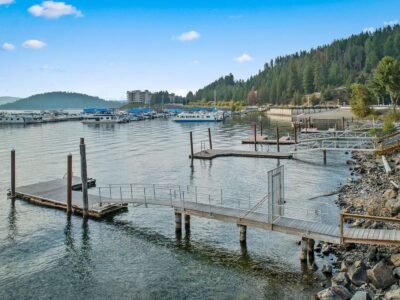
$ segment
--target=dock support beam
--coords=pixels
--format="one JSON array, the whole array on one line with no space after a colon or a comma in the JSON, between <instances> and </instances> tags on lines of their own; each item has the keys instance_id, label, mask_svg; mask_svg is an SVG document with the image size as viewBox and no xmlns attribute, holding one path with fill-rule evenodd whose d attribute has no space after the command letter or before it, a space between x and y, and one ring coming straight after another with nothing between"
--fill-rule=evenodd
<instances>
[{"instance_id":1,"label":"dock support beam","mask_svg":"<svg viewBox=\"0 0 400 300\"><path fill-rule=\"evenodd\" d=\"M302 237L301 242L300 257L300 261L303 262L307 262L307 255L308 245L307 238Z\"/></svg>"},{"instance_id":2,"label":"dock support beam","mask_svg":"<svg viewBox=\"0 0 400 300\"><path fill-rule=\"evenodd\" d=\"M11 152L11 199L13 199L14 201L16 194L16 153L14 149Z\"/></svg>"},{"instance_id":3,"label":"dock support beam","mask_svg":"<svg viewBox=\"0 0 400 300\"><path fill-rule=\"evenodd\" d=\"M280 152L280 148L279 139L280 139L279 132L279 127L277 127L276 130L276 138L277 148L277 152Z\"/></svg>"},{"instance_id":4,"label":"dock support beam","mask_svg":"<svg viewBox=\"0 0 400 300\"><path fill-rule=\"evenodd\" d=\"M185 213L184 218L185 231L186 230L190 230L190 215L186 215Z\"/></svg>"},{"instance_id":5,"label":"dock support beam","mask_svg":"<svg viewBox=\"0 0 400 300\"><path fill-rule=\"evenodd\" d=\"M72 154L69 154L67 158L67 212L68 214L72 213Z\"/></svg>"},{"instance_id":6,"label":"dock support beam","mask_svg":"<svg viewBox=\"0 0 400 300\"><path fill-rule=\"evenodd\" d=\"M81 166L81 172L82 186L83 206L83 216L86 217L88 216L88 195L87 174L87 169L86 154L86 150L84 140L84 138L80 138L80 146Z\"/></svg>"},{"instance_id":7,"label":"dock support beam","mask_svg":"<svg viewBox=\"0 0 400 300\"><path fill-rule=\"evenodd\" d=\"M192 130L190 133L190 139L191 155L191 167L193 167L193 158L194 160L193 155L194 154L193 147L193 139Z\"/></svg>"},{"instance_id":8,"label":"dock support beam","mask_svg":"<svg viewBox=\"0 0 400 300\"><path fill-rule=\"evenodd\" d=\"M241 244L247 243L246 242L246 236L247 230L247 226L243 225L239 225L240 233L240 239L239 239Z\"/></svg>"},{"instance_id":9,"label":"dock support beam","mask_svg":"<svg viewBox=\"0 0 400 300\"><path fill-rule=\"evenodd\" d=\"M176 232L181 232L182 226L182 214L177 212L175 212L175 228Z\"/></svg>"},{"instance_id":10,"label":"dock support beam","mask_svg":"<svg viewBox=\"0 0 400 300\"><path fill-rule=\"evenodd\" d=\"M327 162L327 151L325 148L323 151L323 161L325 165Z\"/></svg>"},{"instance_id":11,"label":"dock support beam","mask_svg":"<svg viewBox=\"0 0 400 300\"><path fill-rule=\"evenodd\" d=\"M211 130L209 127L208 130L209 144L210 150L212 150L212 143Z\"/></svg>"},{"instance_id":12,"label":"dock support beam","mask_svg":"<svg viewBox=\"0 0 400 300\"><path fill-rule=\"evenodd\" d=\"M253 128L254 126L254 143L255 151L257 151L257 135L256 128L256 124L255 122Z\"/></svg>"}]
</instances>

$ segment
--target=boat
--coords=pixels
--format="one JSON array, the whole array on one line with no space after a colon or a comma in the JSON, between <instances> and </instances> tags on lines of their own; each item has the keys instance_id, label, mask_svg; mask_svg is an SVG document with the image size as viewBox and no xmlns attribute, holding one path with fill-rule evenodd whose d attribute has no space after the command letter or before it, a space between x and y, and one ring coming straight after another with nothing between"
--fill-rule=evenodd
<instances>
[{"instance_id":1,"label":"boat","mask_svg":"<svg viewBox=\"0 0 400 300\"><path fill-rule=\"evenodd\" d=\"M27 124L31 124L36 123L33 117L32 116L24 115L20 115L14 114L16 115L10 114L3 114L5 115L0 115L0 124L20 124L24 125Z\"/></svg>"},{"instance_id":2,"label":"boat","mask_svg":"<svg viewBox=\"0 0 400 300\"><path fill-rule=\"evenodd\" d=\"M83 120L82 121L83 124L113 124L124 123L128 121L126 119L114 114L109 113L106 113L102 114L95 114Z\"/></svg>"},{"instance_id":3,"label":"boat","mask_svg":"<svg viewBox=\"0 0 400 300\"><path fill-rule=\"evenodd\" d=\"M219 122L224 120L224 112L220 111L197 111L195 112L183 112L177 115L174 119L175 122Z\"/></svg>"}]
</instances>

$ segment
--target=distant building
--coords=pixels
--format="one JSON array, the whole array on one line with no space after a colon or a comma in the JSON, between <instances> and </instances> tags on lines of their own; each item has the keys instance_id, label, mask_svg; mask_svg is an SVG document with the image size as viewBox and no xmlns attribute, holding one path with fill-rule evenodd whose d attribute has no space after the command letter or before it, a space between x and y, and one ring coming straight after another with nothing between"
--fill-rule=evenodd
<instances>
[{"instance_id":1,"label":"distant building","mask_svg":"<svg viewBox=\"0 0 400 300\"><path fill-rule=\"evenodd\" d=\"M152 96L152 92L151 94L148 90L143 91L137 90L133 90L135 91L127 91L127 97L128 103L135 103L150 104Z\"/></svg>"}]
</instances>

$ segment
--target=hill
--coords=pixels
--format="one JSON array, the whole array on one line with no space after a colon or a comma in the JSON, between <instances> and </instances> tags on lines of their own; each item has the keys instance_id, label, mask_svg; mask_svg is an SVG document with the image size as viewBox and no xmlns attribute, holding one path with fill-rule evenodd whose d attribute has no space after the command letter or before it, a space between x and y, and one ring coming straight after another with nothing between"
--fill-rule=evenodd
<instances>
[{"instance_id":1,"label":"hill","mask_svg":"<svg viewBox=\"0 0 400 300\"><path fill-rule=\"evenodd\" d=\"M0 105L8 103L14 102L20 99L21 98L16 97L2 96L0 98Z\"/></svg>"},{"instance_id":2,"label":"hill","mask_svg":"<svg viewBox=\"0 0 400 300\"><path fill-rule=\"evenodd\" d=\"M46 93L34 95L27 98L20 99L12 103L8 103L3 105L0 105L0 109L6 110L8 109L12 110L27 109L41 110L50 109L82 109L87 107L108 108L117 108L121 106L122 102L116 101L107 101L100 98L78 93L60 92L50 92Z\"/></svg>"},{"instance_id":3,"label":"hill","mask_svg":"<svg viewBox=\"0 0 400 300\"><path fill-rule=\"evenodd\" d=\"M335 89L339 87L348 87L352 83L365 83L371 78L373 69L386 54L400 60L400 25L383 27L373 32L365 32L343 39L334 41L330 44L306 51L301 51L290 55L278 57L264 64L264 68L255 75L246 80L235 80L232 74L222 77L201 89L197 91L194 95L190 92L187 96L189 101L209 101L213 99L214 90L217 91L218 100L246 100L250 104L262 103L283 104L291 102L295 104L300 104L304 96L320 92L323 100L330 100L335 93Z\"/></svg>"}]
</instances>

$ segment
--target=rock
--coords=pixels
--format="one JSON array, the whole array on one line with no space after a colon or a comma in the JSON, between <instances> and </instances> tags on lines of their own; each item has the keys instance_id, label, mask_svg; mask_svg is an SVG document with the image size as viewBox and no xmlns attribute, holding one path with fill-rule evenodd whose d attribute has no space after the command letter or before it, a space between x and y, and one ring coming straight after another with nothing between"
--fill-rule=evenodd
<instances>
[{"instance_id":1,"label":"rock","mask_svg":"<svg viewBox=\"0 0 400 300\"><path fill-rule=\"evenodd\" d=\"M386 201L385 208L390 211L391 216L396 216L399 212L400 214L400 199L398 198L396 199L390 199Z\"/></svg>"},{"instance_id":2,"label":"rock","mask_svg":"<svg viewBox=\"0 0 400 300\"><path fill-rule=\"evenodd\" d=\"M385 295L385 299L388 300L400 300L400 288L393 290L386 293Z\"/></svg>"},{"instance_id":3,"label":"rock","mask_svg":"<svg viewBox=\"0 0 400 300\"><path fill-rule=\"evenodd\" d=\"M391 264L393 264L395 268L396 267L400 267L400 253L398 254L394 254L390 257L389 261L390 259Z\"/></svg>"},{"instance_id":4,"label":"rock","mask_svg":"<svg viewBox=\"0 0 400 300\"><path fill-rule=\"evenodd\" d=\"M325 261L323 267L321 271L326 275L332 274L332 267L329 262Z\"/></svg>"},{"instance_id":5,"label":"rock","mask_svg":"<svg viewBox=\"0 0 400 300\"><path fill-rule=\"evenodd\" d=\"M377 251L377 247L375 246L370 246L368 249L366 256L367 257L369 261L375 261L376 259Z\"/></svg>"},{"instance_id":6,"label":"rock","mask_svg":"<svg viewBox=\"0 0 400 300\"><path fill-rule=\"evenodd\" d=\"M371 298L367 292L363 291L357 291L353 296L351 299L352 300L371 300Z\"/></svg>"},{"instance_id":7,"label":"rock","mask_svg":"<svg viewBox=\"0 0 400 300\"><path fill-rule=\"evenodd\" d=\"M395 269L394 267L393 274L392 272L394 278L399 279L400 279L400 267L396 267Z\"/></svg>"},{"instance_id":8,"label":"rock","mask_svg":"<svg viewBox=\"0 0 400 300\"><path fill-rule=\"evenodd\" d=\"M322 248L322 250L321 250L323 255L328 255L331 251L332 253L332 249L331 246L327 245L329 244L324 244Z\"/></svg>"},{"instance_id":9,"label":"rock","mask_svg":"<svg viewBox=\"0 0 400 300\"><path fill-rule=\"evenodd\" d=\"M378 264L375 265L373 269L367 271L368 278L375 287L379 289L385 289L391 286L395 281L395 279L392 274L393 272L393 265L389 262L385 260L381 260Z\"/></svg>"},{"instance_id":10,"label":"rock","mask_svg":"<svg viewBox=\"0 0 400 300\"><path fill-rule=\"evenodd\" d=\"M382 194L383 198L388 199L392 199L396 198L398 194L396 190L392 189L388 189Z\"/></svg>"},{"instance_id":11,"label":"rock","mask_svg":"<svg viewBox=\"0 0 400 300\"><path fill-rule=\"evenodd\" d=\"M339 272L333 277L331 281L332 281L332 286L336 286L339 285L347 287L349 287L349 283L350 283L348 279L347 274L344 272Z\"/></svg>"},{"instance_id":12,"label":"rock","mask_svg":"<svg viewBox=\"0 0 400 300\"><path fill-rule=\"evenodd\" d=\"M347 272L349 267L347 262L344 260L341 262L340 271L343 272Z\"/></svg>"},{"instance_id":13,"label":"rock","mask_svg":"<svg viewBox=\"0 0 400 300\"><path fill-rule=\"evenodd\" d=\"M351 294L345 287L341 286L333 286L335 287L330 287L321 291L317 294L317 299L322 300L346 300L350 299L352 295Z\"/></svg>"},{"instance_id":14,"label":"rock","mask_svg":"<svg viewBox=\"0 0 400 300\"><path fill-rule=\"evenodd\" d=\"M367 272L367 268L365 264L360 260L358 260L350 267L348 272L348 276L351 282L356 286L360 286L368 281Z\"/></svg>"}]
</instances>

